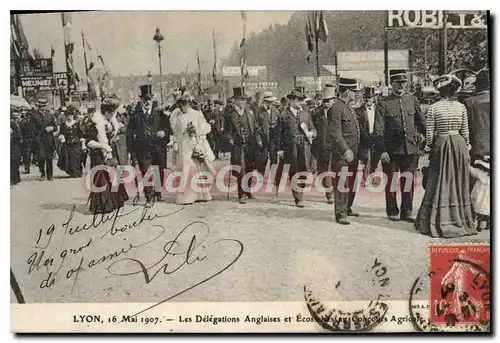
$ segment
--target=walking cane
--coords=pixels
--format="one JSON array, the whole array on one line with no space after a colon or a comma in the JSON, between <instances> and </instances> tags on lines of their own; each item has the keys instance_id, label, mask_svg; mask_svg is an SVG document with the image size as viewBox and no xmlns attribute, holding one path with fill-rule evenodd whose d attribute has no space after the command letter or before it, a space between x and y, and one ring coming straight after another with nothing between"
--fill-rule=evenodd
<instances>
[{"instance_id":1,"label":"walking cane","mask_svg":"<svg viewBox=\"0 0 500 343\"><path fill-rule=\"evenodd\" d=\"M12 290L16 297L18 303L20 304L24 304L26 302L25 301L19 286L12 270L12 268L10 268L10 282Z\"/></svg>"}]
</instances>

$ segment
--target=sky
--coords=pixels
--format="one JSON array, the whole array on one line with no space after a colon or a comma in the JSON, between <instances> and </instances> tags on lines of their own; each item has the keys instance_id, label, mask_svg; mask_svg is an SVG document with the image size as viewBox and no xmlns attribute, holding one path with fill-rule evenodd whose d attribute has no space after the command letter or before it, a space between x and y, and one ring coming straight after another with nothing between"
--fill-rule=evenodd
<instances>
[{"instance_id":1,"label":"sky","mask_svg":"<svg viewBox=\"0 0 500 343\"><path fill-rule=\"evenodd\" d=\"M165 40L161 43L163 73L184 71L187 66L190 71L197 70L196 54L198 49L202 71L210 74L213 63L213 44L212 33L215 29L218 59L226 57L234 44L242 39L242 23L240 11L101 11L99 12L72 12L71 39L75 43L74 58L76 69L82 75L84 71L82 36L82 30L93 51L91 58L96 63L97 50L114 75L146 75L150 69L153 74L159 74L157 45L153 37L158 26ZM20 16L31 49L37 46L46 57L50 57L51 46L55 48L54 65L54 72L65 71L64 56L64 42L61 16L60 12L46 14L26 14ZM247 11L247 32L260 32L272 24L286 24L294 11Z\"/></svg>"}]
</instances>

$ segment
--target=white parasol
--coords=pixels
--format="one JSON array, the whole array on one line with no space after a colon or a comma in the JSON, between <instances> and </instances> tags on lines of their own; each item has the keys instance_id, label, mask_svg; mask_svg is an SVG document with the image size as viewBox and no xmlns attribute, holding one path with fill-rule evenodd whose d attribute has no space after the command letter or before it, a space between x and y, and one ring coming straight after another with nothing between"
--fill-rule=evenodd
<instances>
[{"instance_id":1,"label":"white parasol","mask_svg":"<svg viewBox=\"0 0 500 343\"><path fill-rule=\"evenodd\" d=\"M19 96L17 96L13 94L11 94L10 102L11 106L11 107L22 108L31 108L30 104L27 101L27 100Z\"/></svg>"}]
</instances>

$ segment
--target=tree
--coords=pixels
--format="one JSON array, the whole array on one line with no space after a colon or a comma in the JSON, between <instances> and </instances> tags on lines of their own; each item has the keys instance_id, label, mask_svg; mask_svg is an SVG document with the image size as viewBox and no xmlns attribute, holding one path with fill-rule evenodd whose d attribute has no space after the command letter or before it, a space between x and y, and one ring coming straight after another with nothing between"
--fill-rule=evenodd
<instances>
[{"instance_id":1,"label":"tree","mask_svg":"<svg viewBox=\"0 0 500 343\"><path fill-rule=\"evenodd\" d=\"M33 57L36 59L43 59L44 57L44 56L41 52L39 48L33 48Z\"/></svg>"}]
</instances>

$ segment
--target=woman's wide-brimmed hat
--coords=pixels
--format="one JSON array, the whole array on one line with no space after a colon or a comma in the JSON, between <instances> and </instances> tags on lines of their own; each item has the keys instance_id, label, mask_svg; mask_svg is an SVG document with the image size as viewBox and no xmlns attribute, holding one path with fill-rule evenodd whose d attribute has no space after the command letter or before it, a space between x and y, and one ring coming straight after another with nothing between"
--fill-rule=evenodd
<instances>
[{"instance_id":1,"label":"woman's wide-brimmed hat","mask_svg":"<svg viewBox=\"0 0 500 343\"><path fill-rule=\"evenodd\" d=\"M454 87L455 91L459 89L462 85L462 81L456 76L451 74L446 74L441 76L440 76L433 80L433 84L436 89L439 90L439 89L450 85Z\"/></svg>"},{"instance_id":2,"label":"woman's wide-brimmed hat","mask_svg":"<svg viewBox=\"0 0 500 343\"><path fill-rule=\"evenodd\" d=\"M178 96L176 100L176 102L183 102L183 103L187 102L191 102L193 100L191 96L188 92L184 92L184 93Z\"/></svg>"}]
</instances>

